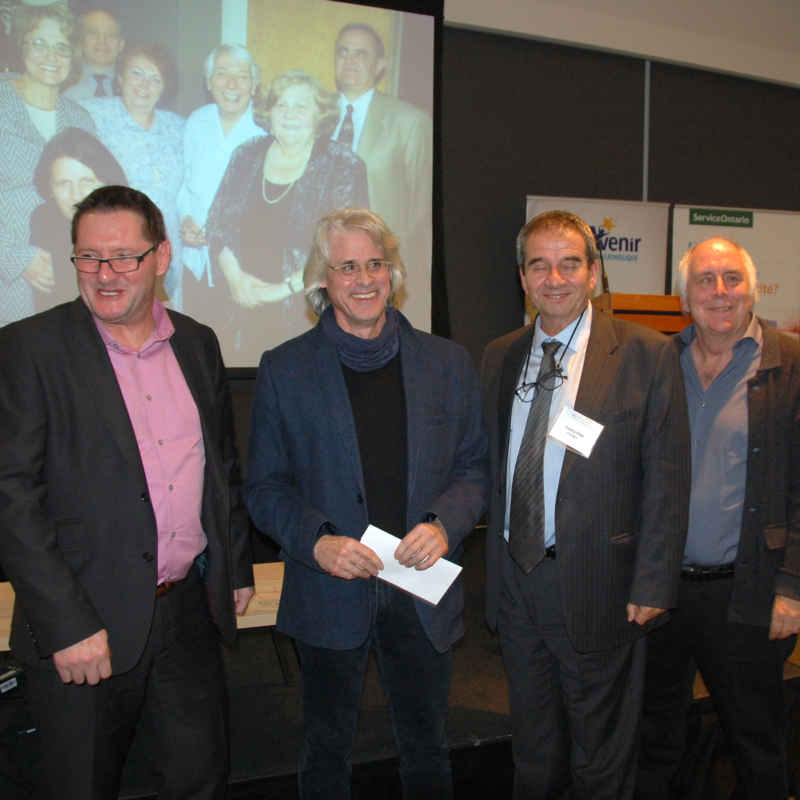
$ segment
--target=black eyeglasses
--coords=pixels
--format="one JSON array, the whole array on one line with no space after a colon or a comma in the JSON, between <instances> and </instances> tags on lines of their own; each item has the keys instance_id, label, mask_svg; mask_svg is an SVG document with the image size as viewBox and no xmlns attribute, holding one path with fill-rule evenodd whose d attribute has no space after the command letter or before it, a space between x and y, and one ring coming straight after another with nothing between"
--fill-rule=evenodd
<instances>
[{"instance_id":1,"label":"black eyeglasses","mask_svg":"<svg viewBox=\"0 0 800 800\"><path fill-rule=\"evenodd\" d=\"M522 383L516 388L515 393L518 398L521 402L532 402L535 392L540 390L553 391L561 387L568 377L567 375L563 373L559 364L552 371L540 376L536 382Z\"/></svg>"},{"instance_id":2,"label":"black eyeglasses","mask_svg":"<svg viewBox=\"0 0 800 800\"><path fill-rule=\"evenodd\" d=\"M86 256L71 256L70 259L77 270L84 273L98 273L102 264L107 263L112 271L116 273L129 273L137 270L146 256L153 252L158 246L158 244L154 244L146 251L138 255L110 257L111 258L101 258Z\"/></svg>"}]
</instances>

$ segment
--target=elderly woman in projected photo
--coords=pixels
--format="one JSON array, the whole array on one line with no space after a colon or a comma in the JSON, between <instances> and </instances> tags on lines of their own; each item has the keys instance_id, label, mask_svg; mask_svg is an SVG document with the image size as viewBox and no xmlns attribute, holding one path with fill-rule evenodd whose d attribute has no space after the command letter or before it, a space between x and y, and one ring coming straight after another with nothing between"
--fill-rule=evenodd
<instances>
[{"instance_id":1,"label":"elderly woman in projected photo","mask_svg":"<svg viewBox=\"0 0 800 800\"><path fill-rule=\"evenodd\" d=\"M51 291L55 283L53 264L49 253L29 243L29 222L31 213L41 201L33 185L33 175L41 152L48 140L67 127L74 126L93 132L94 128L90 115L81 107L59 94L72 70L74 49L72 39L75 20L58 6L36 7L23 6L16 9L13 21L13 38L21 53L22 74L0 76L0 326L29 315L34 311L34 290Z\"/></svg>"},{"instance_id":2,"label":"elderly woman in projected photo","mask_svg":"<svg viewBox=\"0 0 800 800\"><path fill-rule=\"evenodd\" d=\"M118 62L116 79L119 97L85 100L83 104L90 112L97 127L98 136L118 160L128 178L128 185L148 195L162 212L172 249L171 263L164 281L164 287L173 308L182 309L182 265L180 229L177 206L177 197L183 178L183 117L156 106L174 93L177 77L171 56L162 45L153 43L125 48Z\"/></svg>"},{"instance_id":3,"label":"elderly woman in projected photo","mask_svg":"<svg viewBox=\"0 0 800 800\"><path fill-rule=\"evenodd\" d=\"M30 221L30 242L50 255L54 273L54 285L50 290L36 292L36 310L43 310L59 303L74 299L77 293L75 270L69 260L72 251L70 229L75 205L96 188L105 185L128 183L125 174L117 161L105 146L92 135L78 128L68 128L51 139L44 148L34 174L34 184L39 195L47 200L33 211Z\"/></svg>"},{"instance_id":4,"label":"elderly woman in projected photo","mask_svg":"<svg viewBox=\"0 0 800 800\"><path fill-rule=\"evenodd\" d=\"M301 315L305 305L294 300L303 290L303 270L315 222L332 208L368 205L366 170L363 161L348 148L329 139L338 114L335 95L325 90L316 78L301 71L289 71L278 75L256 105L256 119L261 120L271 135L245 143L235 150L208 216L207 231L211 264L218 267L216 283L230 294L224 324L233 333L235 346L242 347L242 338L252 318L242 310L259 311L271 304L277 311Z\"/></svg>"}]
</instances>

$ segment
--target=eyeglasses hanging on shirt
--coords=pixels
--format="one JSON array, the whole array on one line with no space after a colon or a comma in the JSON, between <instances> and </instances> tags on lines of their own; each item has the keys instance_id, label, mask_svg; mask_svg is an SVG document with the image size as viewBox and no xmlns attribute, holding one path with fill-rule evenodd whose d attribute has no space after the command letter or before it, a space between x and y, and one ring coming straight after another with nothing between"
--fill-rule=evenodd
<instances>
[{"instance_id":1,"label":"eyeglasses hanging on shirt","mask_svg":"<svg viewBox=\"0 0 800 800\"><path fill-rule=\"evenodd\" d=\"M523 403L531 403L537 390L549 391L554 391L562 386L569 377L561 370L561 364L586 311L585 307L574 326L566 345L562 349L558 360L555 364L554 369L540 376L533 382L525 382L524 379L528 372L535 333L531 338L522 375L523 381L515 390L516 397Z\"/></svg>"}]
</instances>

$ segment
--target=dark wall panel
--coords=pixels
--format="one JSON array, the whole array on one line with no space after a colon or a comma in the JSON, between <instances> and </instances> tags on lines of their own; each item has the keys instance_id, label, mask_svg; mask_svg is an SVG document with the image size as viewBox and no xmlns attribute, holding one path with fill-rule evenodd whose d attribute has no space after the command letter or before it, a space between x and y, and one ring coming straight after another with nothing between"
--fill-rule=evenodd
<instances>
[{"instance_id":1,"label":"dark wall panel","mask_svg":"<svg viewBox=\"0 0 800 800\"><path fill-rule=\"evenodd\" d=\"M477 360L487 341L519 325L523 300L515 272L514 239L524 220L524 201L527 193L641 199L644 65L638 60L526 40L445 27L443 35L442 91L442 180L444 248L452 338L466 346Z\"/></svg>"},{"instance_id":2,"label":"dark wall panel","mask_svg":"<svg viewBox=\"0 0 800 800\"><path fill-rule=\"evenodd\" d=\"M797 138L800 127L800 90L662 64L653 64L651 74L651 138L649 184L650 199L656 201L800 210L800 149Z\"/></svg>"}]
</instances>

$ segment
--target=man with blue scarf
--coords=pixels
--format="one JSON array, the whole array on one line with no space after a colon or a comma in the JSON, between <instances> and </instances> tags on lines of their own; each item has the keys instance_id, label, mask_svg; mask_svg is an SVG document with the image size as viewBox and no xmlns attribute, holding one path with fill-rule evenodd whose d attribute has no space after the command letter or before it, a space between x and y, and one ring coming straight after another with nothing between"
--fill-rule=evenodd
<instances>
[{"instance_id":1,"label":"man with blue scarf","mask_svg":"<svg viewBox=\"0 0 800 800\"><path fill-rule=\"evenodd\" d=\"M296 639L301 661L305 733L298 770L300 797L350 798L350 759L369 651L374 649L393 722L405 797L451 798L452 785L445 727L451 672L451 646L463 633L463 588L458 578L435 607L376 579L383 565L377 554L358 540L370 523L402 539L394 557L406 567L424 571L444 556L458 562L464 540L484 511L487 487L487 448L477 376L467 352L452 342L415 330L392 303L406 275L396 239L380 217L365 209L343 209L329 214L318 223L304 276L307 298L320 319L314 329L262 355L255 394L246 502L255 525L280 543L287 568L276 626Z\"/></svg>"}]
</instances>

